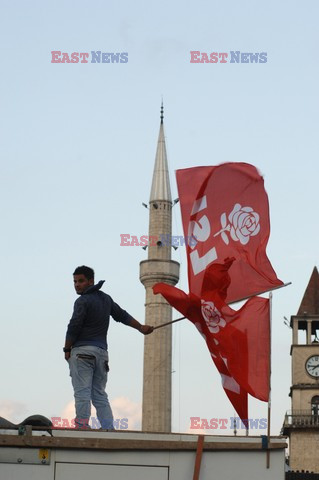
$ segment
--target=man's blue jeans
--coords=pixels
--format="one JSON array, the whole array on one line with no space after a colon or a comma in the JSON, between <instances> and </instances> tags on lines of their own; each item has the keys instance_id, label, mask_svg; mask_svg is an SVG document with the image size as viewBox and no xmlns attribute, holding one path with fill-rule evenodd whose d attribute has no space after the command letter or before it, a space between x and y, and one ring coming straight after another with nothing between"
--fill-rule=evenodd
<instances>
[{"instance_id":1,"label":"man's blue jeans","mask_svg":"<svg viewBox=\"0 0 319 480\"><path fill-rule=\"evenodd\" d=\"M98 419L103 429L113 429L113 415L105 389L107 381L108 369L108 352L101 348L94 346L87 345L87 346L74 347L71 351L71 355L69 360L70 374L74 391L76 415L75 423L77 427L84 427L88 425L89 420L91 413L91 400L96 410Z\"/></svg>"}]
</instances>

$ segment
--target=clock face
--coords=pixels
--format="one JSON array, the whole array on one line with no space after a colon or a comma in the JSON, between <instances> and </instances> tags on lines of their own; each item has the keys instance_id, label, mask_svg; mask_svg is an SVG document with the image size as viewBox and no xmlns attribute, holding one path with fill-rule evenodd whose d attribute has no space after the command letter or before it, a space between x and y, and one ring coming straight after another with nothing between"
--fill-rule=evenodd
<instances>
[{"instance_id":1,"label":"clock face","mask_svg":"<svg viewBox=\"0 0 319 480\"><path fill-rule=\"evenodd\" d=\"M319 355L316 355L309 357L307 361L306 362L306 369L307 373L313 377L318 378L319 378Z\"/></svg>"}]
</instances>

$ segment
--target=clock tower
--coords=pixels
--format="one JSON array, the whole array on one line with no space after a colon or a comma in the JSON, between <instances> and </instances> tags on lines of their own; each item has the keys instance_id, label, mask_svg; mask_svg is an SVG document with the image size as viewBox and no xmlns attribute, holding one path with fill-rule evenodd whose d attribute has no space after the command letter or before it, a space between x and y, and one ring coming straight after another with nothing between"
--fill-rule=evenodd
<instances>
[{"instance_id":1,"label":"clock tower","mask_svg":"<svg viewBox=\"0 0 319 480\"><path fill-rule=\"evenodd\" d=\"M290 390L291 404L291 411L286 414L282 433L289 436L289 465L291 470L301 470L319 473L319 345L319 275L316 266L313 271L297 314L291 317L292 339L291 351L292 367L292 385Z\"/></svg>"}]
</instances>

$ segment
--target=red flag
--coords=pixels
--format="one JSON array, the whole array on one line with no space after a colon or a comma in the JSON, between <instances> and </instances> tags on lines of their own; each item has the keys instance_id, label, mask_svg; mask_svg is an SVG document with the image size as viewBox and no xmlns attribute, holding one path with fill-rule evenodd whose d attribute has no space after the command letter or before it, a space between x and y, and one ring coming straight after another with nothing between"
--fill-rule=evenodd
<instances>
[{"instance_id":1,"label":"red flag","mask_svg":"<svg viewBox=\"0 0 319 480\"><path fill-rule=\"evenodd\" d=\"M270 346L269 311L269 300L257 297L252 298L238 311L232 310L222 299L216 290L209 293L203 300L192 294L187 295L183 291L164 283L159 283L153 286L154 294L161 293L166 300L194 324L204 338L212 358L221 376L224 390L238 414L243 421L248 418L247 393L263 401L267 401L269 394L269 352ZM222 270L220 267L217 271L217 284L218 276ZM223 274L218 279L222 283Z\"/></svg>"},{"instance_id":2,"label":"red flag","mask_svg":"<svg viewBox=\"0 0 319 480\"><path fill-rule=\"evenodd\" d=\"M227 358L227 366L232 375L245 390L254 397L262 401L268 401L269 397L270 357L270 321L269 300L261 297L253 297L247 301L245 305L238 311L234 311L227 306L220 308L226 324L225 328L221 328L214 334L218 341L221 354Z\"/></svg>"},{"instance_id":3,"label":"red flag","mask_svg":"<svg viewBox=\"0 0 319 480\"><path fill-rule=\"evenodd\" d=\"M228 257L234 257L235 261L232 267L230 276L231 280L226 299L228 303L261 293L283 284L277 277L266 255L266 248L270 232L268 197L264 189L263 179L254 166L243 163L227 163L218 166L200 167L178 170L176 174L182 215L184 234L189 240L187 247L189 290L200 297L203 290L207 290L204 283L204 277L209 278L209 267L215 263L221 263Z\"/></svg>"},{"instance_id":4,"label":"red flag","mask_svg":"<svg viewBox=\"0 0 319 480\"><path fill-rule=\"evenodd\" d=\"M181 290L177 288L164 283L159 283L153 286L153 290L154 294L161 293L166 300L193 323L199 331L205 340L211 356L221 376L222 384L226 394L240 417L245 424L248 417L248 399L247 391L240 386L229 370L228 365L227 358L224 353L221 353L218 340L212 334L209 330L208 325L202 314L203 309L201 300L196 296L192 294L188 295Z\"/></svg>"}]
</instances>

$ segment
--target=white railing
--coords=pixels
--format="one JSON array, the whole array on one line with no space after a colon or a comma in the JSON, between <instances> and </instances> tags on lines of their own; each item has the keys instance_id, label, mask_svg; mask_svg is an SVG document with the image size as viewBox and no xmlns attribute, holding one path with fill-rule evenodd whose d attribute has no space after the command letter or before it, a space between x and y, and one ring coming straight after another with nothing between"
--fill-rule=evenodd
<instances>
[{"instance_id":1,"label":"white railing","mask_svg":"<svg viewBox=\"0 0 319 480\"><path fill-rule=\"evenodd\" d=\"M310 426L319 427L319 415L312 415L309 410L305 411L293 411L287 412L285 416L284 427L289 426L295 426L308 427Z\"/></svg>"}]
</instances>

